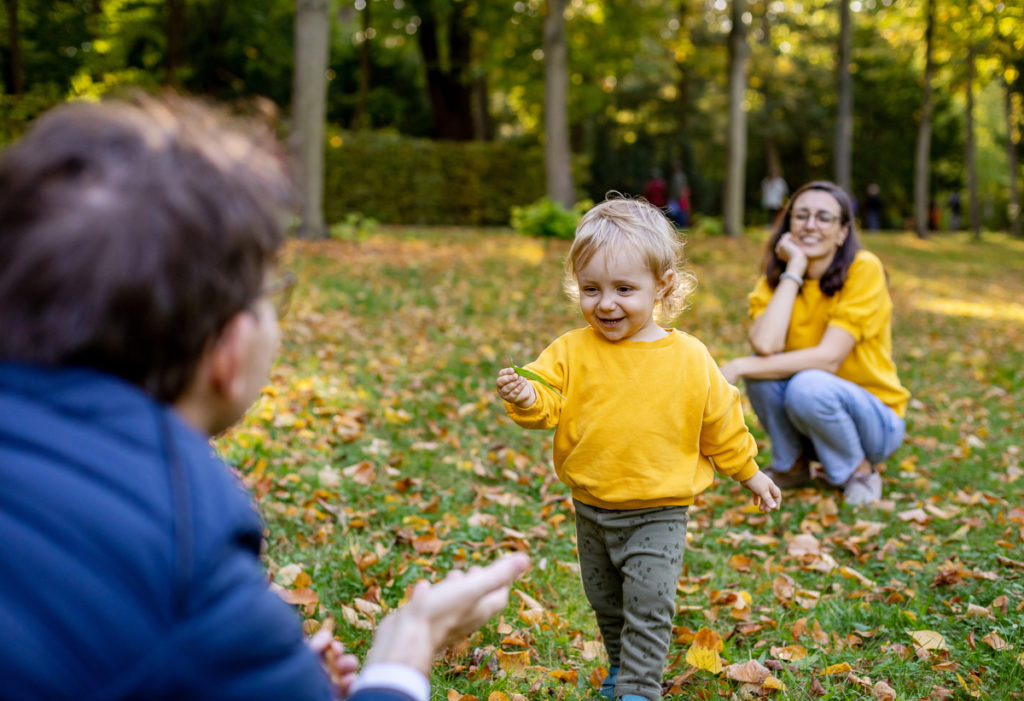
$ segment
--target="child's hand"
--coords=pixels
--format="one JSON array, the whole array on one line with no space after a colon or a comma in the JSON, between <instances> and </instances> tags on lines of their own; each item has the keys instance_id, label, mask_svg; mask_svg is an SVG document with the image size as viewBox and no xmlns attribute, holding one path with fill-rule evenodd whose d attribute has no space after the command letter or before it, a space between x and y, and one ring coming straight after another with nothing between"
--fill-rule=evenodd
<instances>
[{"instance_id":1,"label":"child's hand","mask_svg":"<svg viewBox=\"0 0 1024 701\"><path fill-rule=\"evenodd\" d=\"M511 367L500 369L497 379L497 390L500 397L504 400L514 404L523 409L532 406L536 400L536 393L530 381L518 375Z\"/></svg>"},{"instance_id":2,"label":"child's hand","mask_svg":"<svg viewBox=\"0 0 1024 701\"><path fill-rule=\"evenodd\" d=\"M765 473L758 471L754 476L747 480L742 482L742 485L755 495L755 501L762 512L768 512L781 507L781 492L778 486Z\"/></svg>"}]
</instances>

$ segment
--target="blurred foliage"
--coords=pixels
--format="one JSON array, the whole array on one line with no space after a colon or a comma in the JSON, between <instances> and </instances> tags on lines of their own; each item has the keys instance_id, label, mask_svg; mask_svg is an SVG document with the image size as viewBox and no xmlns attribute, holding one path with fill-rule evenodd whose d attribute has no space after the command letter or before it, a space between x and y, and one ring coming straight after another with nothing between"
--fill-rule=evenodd
<instances>
[{"instance_id":1,"label":"blurred foliage","mask_svg":"<svg viewBox=\"0 0 1024 701\"><path fill-rule=\"evenodd\" d=\"M583 214L593 205L593 201L587 200L579 202L570 210L559 203L544 197L529 205L521 207L513 207L511 213L511 227L524 235L572 240L574 236L576 227Z\"/></svg>"},{"instance_id":2,"label":"blurred foliage","mask_svg":"<svg viewBox=\"0 0 1024 701\"><path fill-rule=\"evenodd\" d=\"M365 131L332 133L328 139L325 181L325 208L328 221L342 221L348 212L357 212L385 223L410 224L506 225L512 207L534 201L544 193L545 174L542 150L537 146L504 141L486 142L435 141L389 133ZM585 174L581 163L577 177L582 179Z\"/></svg>"},{"instance_id":3,"label":"blurred foliage","mask_svg":"<svg viewBox=\"0 0 1024 701\"><path fill-rule=\"evenodd\" d=\"M654 166L666 173L678 161L688 175L694 213L720 212L725 169L729 3L725 0L571 0L566 13L570 63L569 109L572 145L586 169L580 196L599 200L610 190L639 195ZM268 97L287 121L291 88L294 0L241 3L224 0L186 0L177 63L168 66L168 0L10 0L19 11L16 43L6 13L0 15L0 144L17 136L29 120L50 104L74 97L92 98L128 85L154 89L165 85L235 103ZM499 3L476 0L334 0L327 112L331 126L428 138L438 133L422 47L433 42L439 48L435 69L462 76L450 89L472 92L475 137L532 153L542 145L544 64L541 33L546 3L540 0ZM744 20L750 24L747 184L748 221L760 224L759 185L775 153L791 189L812 178L832 177L836 103L835 74L839 14L830 0L750 0ZM987 227L1005 226L1008 176L1003 81L1009 86L1017 151L1024 114L1024 6L989 0L949 0L939 4L930 182L937 202L965 186L964 123L967 47L977 52L975 118L982 211ZM853 194L862 199L868 183L880 184L890 224L899 225L910 212L913 154L922 89L924 24L920 6L886 0L854 0L854 77ZM413 186L419 196L452 192L451 209L419 199L403 211L401 221L507 222L508 207L534 201L541 194L542 172L494 166L527 182ZM388 156L384 173L364 173L359 180L377 180L383 190L365 199L385 200L413 176L400 156ZM452 38L469 37L468 65L459 67ZM15 49L21 52L22 95L12 95ZM496 187L517 193L487 199L471 192ZM456 166L456 170L481 172L480 165ZM417 160L410 170L434 171ZM327 199L347 199L332 189Z\"/></svg>"}]
</instances>

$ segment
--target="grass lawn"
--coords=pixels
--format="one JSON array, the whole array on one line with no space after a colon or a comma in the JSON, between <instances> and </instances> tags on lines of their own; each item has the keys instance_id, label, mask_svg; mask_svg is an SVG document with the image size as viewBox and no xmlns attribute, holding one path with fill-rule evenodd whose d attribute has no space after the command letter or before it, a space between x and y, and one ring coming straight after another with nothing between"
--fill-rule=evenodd
<instances>
[{"instance_id":1,"label":"grass lawn","mask_svg":"<svg viewBox=\"0 0 1024 701\"><path fill-rule=\"evenodd\" d=\"M550 468L551 433L522 430L507 419L494 390L494 374L510 359L525 365L559 334L584 322L560 292L561 261L568 243L526 238L501 230L402 230L378 232L361 242L293 243L285 263L300 274L300 285L284 327L284 348L269 387L243 423L217 443L224 456L241 469L269 524L268 566L283 592L304 614L308 631L333 617L337 635L359 656L365 654L375 620L400 602L411 584L518 548L530 552L534 566L516 587L507 611L437 662L432 678L434 700L592 699L607 662L578 577L569 494ZM994 236L980 243L949 233L922 242L907 234L875 234L862 237L887 265L895 306L894 345L901 378L913 394L906 442L885 467L885 500L877 507L850 508L834 492L812 489L786 493L782 512L758 515L740 486L719 480L691 509L685 570L679 584L675 637L664 676L669 697L706 699L751 697L851 699L1024 698L1024 243ZM745 352L746 296L756 277L764 232L739 240L691 237L687 249L701 287L675 325L700 337L721 362ZM692 667L685 659L699 630L707 628L721 637L723 665L757 660L772 670L778 691ZM768 444L747 404L747 418L769 461Z\"/></svg>"}]
</instances>

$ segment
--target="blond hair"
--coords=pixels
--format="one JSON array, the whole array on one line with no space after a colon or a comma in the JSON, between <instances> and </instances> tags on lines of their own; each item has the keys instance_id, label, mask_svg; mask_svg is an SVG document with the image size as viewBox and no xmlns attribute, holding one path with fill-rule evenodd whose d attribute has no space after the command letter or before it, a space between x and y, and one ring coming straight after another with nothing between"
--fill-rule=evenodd
<instances>
[{"instance_id":1,"label":"blond hair","mask_svg":"<svg viewBox=\"0 0 1024 701\"><path fill-rule=\"evenodd\" d=\"M563 289L572 301L579 303L579 290L576 278L577 271L586 266L598 251L605 249L620 250L629 247L639 254L656 280L660 280L666 271L673 270L675 274L671 287L655 304L655 317L660 321L669 322L685 309L688 297L696 289L697 279L685 264L684 243L671 223L661 210L642 199L619 196L615 195L593 207L585 214L577 226L574 240L564 264Z\"/></svg>"}]
</instances>

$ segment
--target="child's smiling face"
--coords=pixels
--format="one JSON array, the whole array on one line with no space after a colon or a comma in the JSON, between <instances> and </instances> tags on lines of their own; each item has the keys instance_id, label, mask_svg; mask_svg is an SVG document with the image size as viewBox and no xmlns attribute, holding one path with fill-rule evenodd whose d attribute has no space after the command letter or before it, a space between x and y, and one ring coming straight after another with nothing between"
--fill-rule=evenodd
<instances>
[{"instance_id":1,"label":"child's smiling face","mask_svg":"<svg viewBox=\"0 0 1024 701\"><path fill-rule=\"evenodd\" d=\"M614 251L603 248L595 253L589 262L577 270L576 277L579 288L580 307L586 321L609 341L631 340L643 342L656 340L665 336L667 332L655 323L653 315L656 302L664 295L674 274L673 270L664 271L660 279L656 278L637 251L629 249Z\"/></svg>"}]
</instances>

